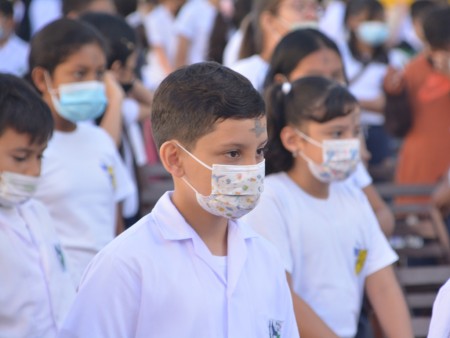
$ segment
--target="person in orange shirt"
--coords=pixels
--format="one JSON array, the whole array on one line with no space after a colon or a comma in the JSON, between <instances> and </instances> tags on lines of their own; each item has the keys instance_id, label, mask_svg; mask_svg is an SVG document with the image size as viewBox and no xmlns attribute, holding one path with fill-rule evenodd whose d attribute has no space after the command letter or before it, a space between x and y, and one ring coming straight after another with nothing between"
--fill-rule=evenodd
<instances>
[{"instance_id":1,"label":"person in orange shirt","mask_svg":"<svg viewBox=\"0 0 450 338\"><path fill-rule=\"evenodd\" d=\"M399 184L435 184L445 175L450 165L450 55L450 7L439 7L430 11L424 21L424 32L426 40L429 46L428 50L417 56L405 69L402 73L394 71L389 72L384 82L384 87L388 95L386 114L391 116L403 130L404 141L399 154L395 182ZM400 111L398 103L401 94L404 98ZM393 107L391 99L397 99L397 105ZM402 121L397 120L400 115L406 118Z\"/></svg>"}]
</instances>

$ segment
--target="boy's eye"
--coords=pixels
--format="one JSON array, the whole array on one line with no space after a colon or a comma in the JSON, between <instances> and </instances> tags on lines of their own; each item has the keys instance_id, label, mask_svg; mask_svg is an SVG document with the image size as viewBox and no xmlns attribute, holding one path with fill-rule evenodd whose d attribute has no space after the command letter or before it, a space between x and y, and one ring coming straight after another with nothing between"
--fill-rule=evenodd
<instances>
[{"instance_id":1,"label":"boy's eye","mask_svg":"<svg viewBox=\"0 0 450 338\"><path fill-rule=\"evenodd\" d=\"M361 128L359 127L354 130L354 135L355 137L359 137L361 133Z\"/></svg>"},{"instance_id":2,"label":"boy's eye","mask_svg":"<svg viewBox=\"0 0 450 338\"><path fill-rule=\"evenodd\" d=\"M264 156L267 150L267 148L266 147L262 147L262 148L257 149L257 155L260 156Z\"/></svg>"},{"instance_id":3,"label":"boy's eye","mask_svg":"<svg viewBox=\"0 0 450 338\"><path fill-rule=\"evenodd\" d=\"M341 131L333 131L331 134L332 137L335 138L341 138L343 134L343 132Z\"/></svg>"},{"instance_id":4,"label":"boy's eye","mask_svg":"<svg viewBox=\"0 0 450 338\"><path fill-rule=\"evenodd\" d=\"M13 159L17 162L22 162L26 161L27 157L17 156L13 156Z\"/></svg>"},{"instance_id":5,"label":"boy's eye","mask_svg":"<svg viewBox=\"0 0 450 338\"><path fill-rule=\"evenodd\" d=\"M75 71L73 74L74 78L78 79L82 79L86 74L86 73L87 72L83 71L79 70L81 71Z\"/></svg>"}]
</instances>

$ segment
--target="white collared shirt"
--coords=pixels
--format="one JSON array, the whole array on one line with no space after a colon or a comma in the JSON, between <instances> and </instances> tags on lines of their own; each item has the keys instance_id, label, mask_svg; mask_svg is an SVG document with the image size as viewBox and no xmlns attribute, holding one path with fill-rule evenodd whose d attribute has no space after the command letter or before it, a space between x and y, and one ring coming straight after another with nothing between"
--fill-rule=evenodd
<instances>
[{"instance_id":1,"label":"white collared shirt","mask_svg":"<svg viewBox=\"0 0 450 338\"><path fill-rule=\"evenodd\" d=\"M75 290L67 270L66 262L50 218L44 206L36 201L32 200L16 208L10 208L0 207L0 337L34 337L47 338L56 337L57 331L75 295Z\"/></svg>"},{"instance_id":2,"label":"white collared shirt","mask_svg":"<svg viewBox=\"0 0 450 338\"><path fill-rule=\"evenodd\" d=\"M432 317L428 334L428 338L446 338L450 337L450 278L440 289L438 294L433 305Z\"/></svg>"},{"instance_id":3,"label":"white collared shirt","mask_svg":"<svg viewBox=\"0 0 450 338\"><path fill-rule=\"evenodd\" d=\"M4 45L0 47L0 72L12 74L21 77L27 73L28 67L28 61L29 47L28 43L22 40L18 37L16 35L12 35Z\"/></svg>"},{"instance_id":4,"label":"white collared shirt","mask_svg":"<svg viewBox=\"0 0 450 338\"><path fill-rule=\"evenodd\" d=\"M159 201L153 211L103 249L91 263L82 279L76 300L63 326L60 337L147 337L170 338L179 337L218 338L222 337L247 338L276 337L277 332L283 337L298 337L292 302L284 271L275 248L242 223L230 221L228 232L228 254L225 267L223 260L214 256L193 229L189 226L173 204L168 191Z\"/></svg>"}]
</instances>

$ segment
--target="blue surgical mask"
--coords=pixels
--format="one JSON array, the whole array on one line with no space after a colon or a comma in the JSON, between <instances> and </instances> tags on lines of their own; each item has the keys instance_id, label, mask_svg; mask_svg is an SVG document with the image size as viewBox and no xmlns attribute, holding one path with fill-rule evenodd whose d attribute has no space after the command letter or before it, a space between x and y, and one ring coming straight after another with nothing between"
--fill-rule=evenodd
<instances>
[{"instance_id":1,"label":"blue surgical mask","mask_svg":"<svg viewBox=\"0 0 450 338\"><path fill-rule=\"evenodd\" d=\"M361 23L358 27L356 33L359 39L371 46L376 47L381 45L385 43L389 36L389 30L387 24L383 22L379 21L367 21Z\"/></svg>"},{"instance_id":2,"label":"blue surgical mask","mask_svg":"<svg viewBox=\"0 0 450 338\"><path fill-rule=\"evenodd\" d=\"M81 121L93 120L101 116L105 109L107 104L106 90L103 82L97 81L85 81L60 85L57 91L53 89L49 90L54 108L60 116L74 123ZM60 95L58 100L57 92Z\"/></svg>"}]
</instances>

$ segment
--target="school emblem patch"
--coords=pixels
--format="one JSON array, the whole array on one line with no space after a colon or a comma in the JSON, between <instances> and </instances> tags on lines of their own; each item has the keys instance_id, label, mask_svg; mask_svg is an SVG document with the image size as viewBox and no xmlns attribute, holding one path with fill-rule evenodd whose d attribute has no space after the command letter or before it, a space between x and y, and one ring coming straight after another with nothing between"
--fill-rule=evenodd
<instances>
[{"instance_id":1,"label":"school emblem patch","mask_svg":"<svg viewBox=\"0 0 450 338\"><path fill-rule=\"evenodd\" d=\"M283 323L283 321L279 320L269 320L269 338L281 338L281 334Z\"/></svg>"},{"instance_id":2,"label":"school emblem patch","mask_svg":"<svg viewBox=\"0 0 450 338\"><path fill-rule=\"evenodd\" d=\"M356 275L359 275L361 272L364 266L367 256L368 251L365 249L361 249L355 248L354 251L356 259L355 266L355 271Z\"/></svg>"}]
</instances>

